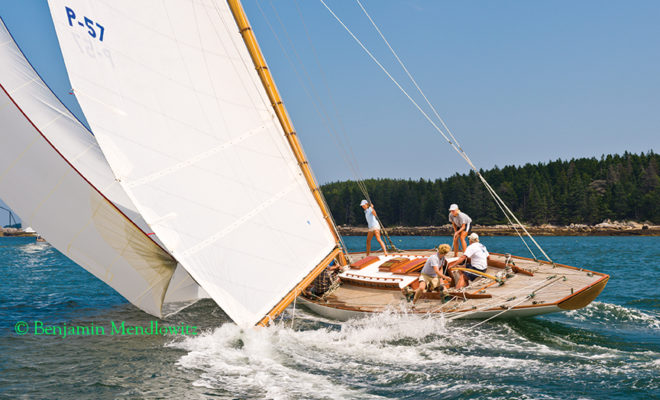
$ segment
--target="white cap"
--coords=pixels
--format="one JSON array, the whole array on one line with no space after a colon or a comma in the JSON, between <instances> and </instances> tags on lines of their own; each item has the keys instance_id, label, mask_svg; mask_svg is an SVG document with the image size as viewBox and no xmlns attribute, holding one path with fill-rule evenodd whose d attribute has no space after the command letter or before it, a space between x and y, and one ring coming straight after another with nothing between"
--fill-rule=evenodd
<instances>
[{"instance_id":1,"label":"white cap","mask_svg":"<svg viewBox=\"0 0 660 400\"><path fill-rule=\"evenodd\" d=\"M468 237L469 240L472 241L477 241L479 240L479 236L475 233L471 233Z\"/></svg>"},{"instance_id":2,"label":"white cap","mask_svg":"<svg viewBox=\"0 0 660 400\"><path fill-rule=\"evenodd\" d=\"M449 211L458 210L459 208L457 204L451 204L449 208Z\"/></svg>"},{"instance_id":3,"label":"white cap","mask_svg":"<svg viewBox=\"0 0 660 400\"><path fill-rule=\"evenodd\" d=\"M367 205L368 203L368 201L366 200L362 200L360 204L360 206Z\"/></svg>"}]
</instances>

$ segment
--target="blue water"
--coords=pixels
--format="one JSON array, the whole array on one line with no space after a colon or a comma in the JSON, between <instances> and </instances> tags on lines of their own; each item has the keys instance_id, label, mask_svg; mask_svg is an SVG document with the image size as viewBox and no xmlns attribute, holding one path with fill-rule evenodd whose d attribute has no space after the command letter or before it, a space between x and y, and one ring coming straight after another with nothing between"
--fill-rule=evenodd
<instances>
[{"instance_id":1,"label":"blue water","mask_svg":"<svg viewBox=\"0 0 660 400\"><path fill-rule=\"evenodd\" d=\"M110 321L124 321L130 325L148 325L154 318L133 307L114 291L46 244L18 238L0 238L0 397L9 398L351 398L516 398L545 399L660 398L660 237L542 237L537 239L555 261L608 273L612 276L602 295L585 309L540 317L506 321L492 321L473 330L473 321L445 321L437 318L380 314L367 319L338 323L321 318L298 308L289 308L280 323L265 329L242 331L228 320L225 314L210 300L202 301L159 323L198 325L200 336L51 336L19 335L14 332L16 322L40 320L49 325L109 325ZM483 237L482 241L491 251L529 255L519 239L510 237ZM430 248L449 239L442 237L393 237L400 248ZM365 240L361 237L347 237L346 244L353 250L363 250Z\"/></svg>"}]
</instances>

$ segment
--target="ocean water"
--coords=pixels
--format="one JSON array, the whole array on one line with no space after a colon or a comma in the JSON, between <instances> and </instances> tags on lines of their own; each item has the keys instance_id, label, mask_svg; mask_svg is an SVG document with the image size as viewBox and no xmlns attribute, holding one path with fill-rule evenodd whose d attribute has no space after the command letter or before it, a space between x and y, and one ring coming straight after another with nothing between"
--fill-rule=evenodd
<instances>
[{"instance_id":1,"label":"ocean water","mask_svg":"<svg viewBox=\"0 0 660 400\"><path fill-rule=\"evenodd\" d=\"M445 321L440 318L383 314L344 323L327 320L299 308L289 308L281 320L269 328L242 331L210 300L201 301L159 323L171 326L196 326L198 335L54 335L16 334L15 325L24 320L32 329L36 320L47 326L106 326L123 321L128 326L148 326L156 319L131 306L123 298L47 244L24 239L0 238L0 398L128 398L369 399L392 398L598 399L609 398L644 399L660 397L660 237L542 237L537 239L555 261L608 273L612 276L604 292L589 306L582 310L518 320L492 321L473 329L475 321ZM482 242L492 251L528 255L519 239L510 237L483 237ZM393 237L400 248L429 248L450 239L445 237ZM364 249L364 237L347 237L346 244L353 250Z\"/></svg>"}]
</instances>

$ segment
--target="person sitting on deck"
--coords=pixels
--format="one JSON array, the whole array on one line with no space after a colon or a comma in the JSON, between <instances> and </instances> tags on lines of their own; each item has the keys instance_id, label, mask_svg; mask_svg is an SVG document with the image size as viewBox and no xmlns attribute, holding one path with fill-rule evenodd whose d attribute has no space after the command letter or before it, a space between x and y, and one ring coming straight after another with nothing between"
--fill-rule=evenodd
<instances>
[{"instance_id":1,"label":"person sitting on deck","mask_svg":"<svg viewBox=\"0 0 660 400\"><path fill-rule=\"evenodd\" d=\"M474 270L485 274L488 264L489 254L485 246L479 242L479 236L475 233L471 233L468 238L470 244L462 255L456 260L449 264L449 269L462 265L466 260L468 261L464 268ZM459 271L459 277L456 283L456 289L460 289L468 285L468 281L472 281L480 276L471 272Z\"/></svg>"},{"instance_id":2,"label":"person sitting on deck","mask_svg":"<svg viewBox=\"0 0 660 400\"><path fill-rule=\"evenodd\" d=\"M375 234L377 240L380 244L383 250L384 255L388 255L386 247L380 235L380 225L376 217L376 213L372 204L368 204L367 200L362 200L360 205L365 211L365 217L367 221L368 227L368 232L366 246L366 255L369 256L371 249L371 240Z\"/></svg>"},{"instance_id":3,"label":"person sitting on deck","mask_svg":"<svg viewBox=\"0 0 660 400\"><path fill-rule=\"evenodd\" d=\"M415 293L413 300L413 304L417 301L421 294L427 290L432 291L438 287L442 287L444 292L444 286L441 285L440 279L451 281L451 279L447 274L447 269L448 263L445 257L451 250L450 246L447 244L442 244L437 247L437 252L428 258L421 272L419 280L419 286Z\"/></svg>"},{"instance_id":4,"label":"person sitting on deck","mask_svg":"<svg viewBox=\"0 0 660 400\"><path fill-rule=\"evenodd\" d=\"M466 249L466 243L465 238L471 231L472 220L468 215L460 211L457 204L451 204L449 208L450 213L449 216L449 220L452 224L454 230L453 241L453 246L454 256L458 256L458 244L460 240L464 253Z\"/></svg>"}]
</instances>

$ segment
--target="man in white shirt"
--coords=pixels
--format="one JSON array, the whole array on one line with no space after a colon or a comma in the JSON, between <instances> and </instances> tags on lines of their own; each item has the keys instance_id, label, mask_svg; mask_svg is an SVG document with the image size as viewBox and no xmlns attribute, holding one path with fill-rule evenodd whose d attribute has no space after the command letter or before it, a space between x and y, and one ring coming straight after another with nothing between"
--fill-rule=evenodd
<instances>
[{"instance_id":1,"label":"man in white shirt","mask_svg":"<svg viewBox=\"0 0 660 400\"><path fill-rule=\"evenodd\" d=\"M465 267L467 269L471 269L480 272L485 273L488 265L489 254L485 246L479 242L479 236L475 233L471 233L468 238L470 244L465 251L464 254L454 261L449 264L449 268L460 265L466 260L468 261ZM459 278L456 284L456 289L460 289L468 285L470 281L476 279L479 275L465 271L461 271Z\"/></svg>"}]
</instances>

